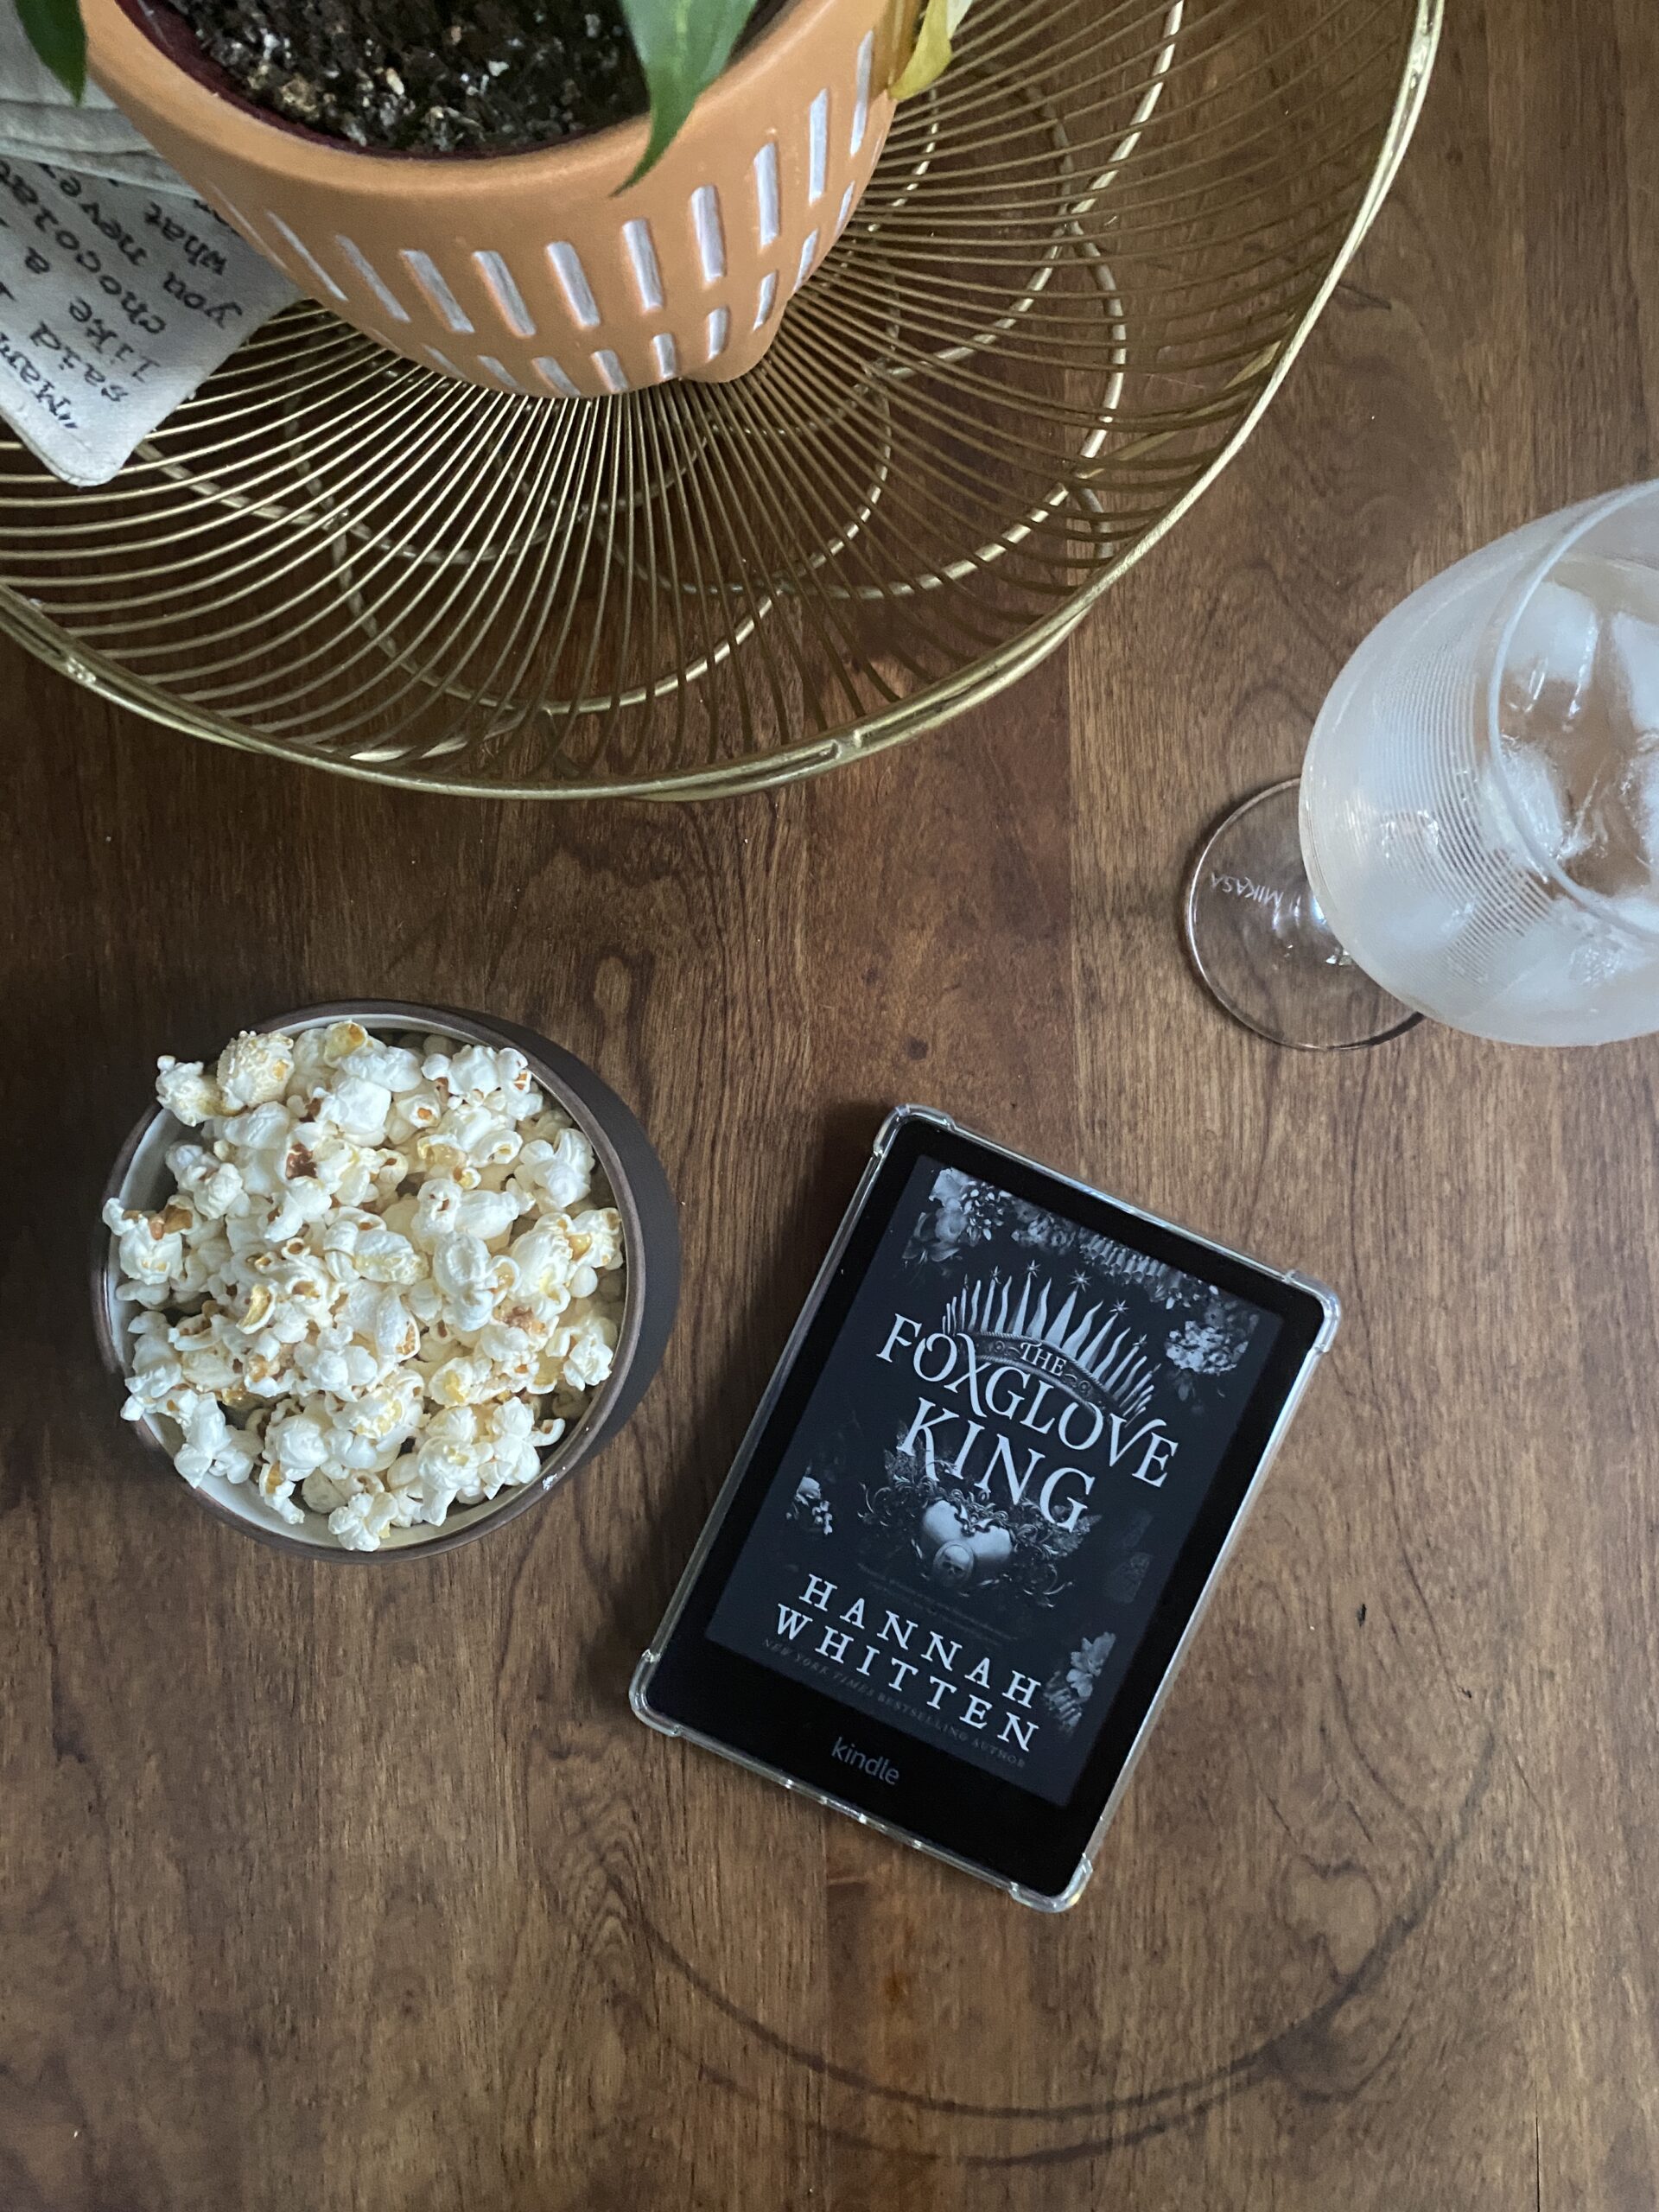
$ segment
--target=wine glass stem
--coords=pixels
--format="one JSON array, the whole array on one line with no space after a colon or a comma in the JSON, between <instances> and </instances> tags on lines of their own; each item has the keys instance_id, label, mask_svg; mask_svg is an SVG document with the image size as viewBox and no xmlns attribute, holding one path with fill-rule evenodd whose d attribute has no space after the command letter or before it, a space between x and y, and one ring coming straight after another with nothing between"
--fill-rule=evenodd
<instances>
[{"instance_id":1,"label":"wine glass stem","mask_svg":"<svg viewBox=\"0 0 1659 2212\"><path fill-rule=\"evenodd\" d=\"M1347 952L1328 919L1305 866L1300 843L1298 780L1287 779L1245 801L1212 830L1189 871L1184 908L1187 944L1200 976L1229 1013L1262 1036L1306 1049L1351 1048L1398 1034L1419 1017L1389 995Z\"/></svg>"}]
</instances>

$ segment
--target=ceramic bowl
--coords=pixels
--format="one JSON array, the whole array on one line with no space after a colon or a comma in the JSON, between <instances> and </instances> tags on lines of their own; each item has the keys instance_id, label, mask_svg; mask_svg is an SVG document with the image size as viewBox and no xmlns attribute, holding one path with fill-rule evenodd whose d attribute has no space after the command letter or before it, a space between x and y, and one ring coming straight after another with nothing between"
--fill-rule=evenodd
<instances>
[{"instance_id":1,"label":"ceramic bowl","mask_svg":"<svg viewBox=\"0 0 1659 2212\"><path fill-rule=\"evenodd\" d=\"M321 1005L273 1017L257 1027L289 1033L353 1018L374 1033L415 1031L522 1052L546 1096L566 1111L592 1145L621 1217L626 1269L626 1300L613 1371L563 1437L543 1454L537 1479L476 1505L453 1507L442 1528L392 1530L375 1553L349 1552L340 1546L319 1515L297 1529L282 1522L251 1487L213 1478L188 1493L213 1516L283 1550L327 1559L377 1561L448 1551L526 1512L613 1438L636 1408L661 1363L677 1304L680 1257L677 1209L660 1161L632 1111L588 1066L549 1040L510 1022L439 1007L365 1000ZM174 1187L164 1153L189 1132L168 1112L154 1106L137 1123L117 1158L99 1206L113 1196L128 1209L156 1209ZM125 1372L132 1306L114 1297L119 1276L111 1237L99 1221L92 1274L94 1321L104 1363L117 1376ZM165 1416L133 1424L137 1433L171 1471Z\"/></svg>"}]
</instances>

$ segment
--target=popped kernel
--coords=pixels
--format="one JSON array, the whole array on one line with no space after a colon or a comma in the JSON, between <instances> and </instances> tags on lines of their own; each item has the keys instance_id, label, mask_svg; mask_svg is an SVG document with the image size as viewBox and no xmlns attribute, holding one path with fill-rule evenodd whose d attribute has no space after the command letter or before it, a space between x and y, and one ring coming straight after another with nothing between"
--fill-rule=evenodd
<instances>
[{"instance_id":1,"label":"popped kernel","mask_svg":"<svg viewBox=\"0 0 1659 2212\"><path fill-rule=\"evenodd\" d=\"M294 1071L294 1053L290 1040L278 1034L244 1032L231 1041L221 1053L216 1069L216 1081L224 1107L232 1110L283 1099Z\"/></svg>"},{"instance_id":2,"label":"popped kernel","mask_svg":"<svg viewBox=\"0 0 1659 2212\"><path fill-rule=\"evenodd\" d=\"M226 1109L215 1079L205 1076L202 1062L181 1063L167 1055L159 1059L156 1093L159 1103L187 1127L198 1127Z\"/></svg>"}]
</instances>

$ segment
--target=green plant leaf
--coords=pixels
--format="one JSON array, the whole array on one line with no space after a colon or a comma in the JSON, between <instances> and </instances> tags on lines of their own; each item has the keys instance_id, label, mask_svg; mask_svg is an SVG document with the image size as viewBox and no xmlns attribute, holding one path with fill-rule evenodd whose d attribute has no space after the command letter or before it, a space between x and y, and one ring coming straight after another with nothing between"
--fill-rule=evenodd
<instances>
[{"instance_id":1,"label":"green plant leaf","mask_svg":"<svg viewBox=\"0 0 1659 2212\"><path fill-rule=\"evenodd\" d=\"M629 183L636 182L654 165L687 119L699 95L721 73L756 0L622 0L623 12L646 80L651 103L651 131L645 151Z\"/></svg>"},{"instance_id":2,"label":"green plant leaf","mask_svg":"<svg viewBox=\"0 0 1659 2212\"><path fill-rule=\"evenodd\" d=\"M83 99L86 75L86 43L78 0L15 0L16 13L30 44L38 56L78 103Z\"/></svg>"}]
</instances>

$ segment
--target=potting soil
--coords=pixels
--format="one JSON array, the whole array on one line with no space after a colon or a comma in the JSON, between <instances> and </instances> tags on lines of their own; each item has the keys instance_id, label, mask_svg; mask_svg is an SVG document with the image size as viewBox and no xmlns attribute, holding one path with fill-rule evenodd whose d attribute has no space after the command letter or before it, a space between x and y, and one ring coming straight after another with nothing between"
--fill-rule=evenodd
<instances>
[{"instance_id":1,"label":"potting soil","mask_svg":"<svg viewBox=\"0 0 1659 2212\"><path fill-rule=\"evenodd\" d=\"M295 122L365 148L442 154L512 152L544 146L645 111L645 83L616 0L171 0L207 54L251 99Z\"/></svg>"}]
</instances>

